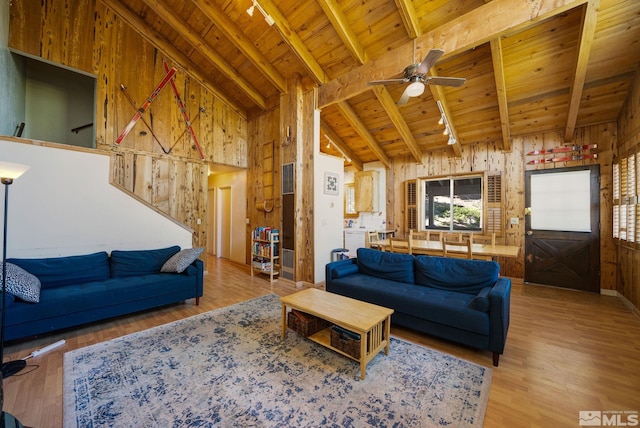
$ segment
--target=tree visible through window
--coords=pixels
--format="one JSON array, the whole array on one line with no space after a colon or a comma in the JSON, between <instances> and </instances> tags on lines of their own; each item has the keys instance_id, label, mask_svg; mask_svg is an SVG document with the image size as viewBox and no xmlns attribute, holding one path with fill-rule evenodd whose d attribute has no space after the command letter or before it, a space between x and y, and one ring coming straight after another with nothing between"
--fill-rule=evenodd
<instances>
[{"instance_id":1,"label":"tree visible through window","mask_svg":"<svg viewBox=\"0 0 640 428\"><path fill-rule=\"evenodd\" d=\"M482 177L451 178L424 180L424 206L423 229L454 230L477 231L482 230L482 211L483 207L482 194Z\"/></svg>"}]
</instances>

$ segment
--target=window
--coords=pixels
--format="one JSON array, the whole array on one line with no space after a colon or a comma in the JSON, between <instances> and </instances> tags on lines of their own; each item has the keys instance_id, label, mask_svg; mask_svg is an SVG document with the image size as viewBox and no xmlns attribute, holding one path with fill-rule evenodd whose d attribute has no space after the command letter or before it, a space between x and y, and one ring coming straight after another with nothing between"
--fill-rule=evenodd
<instances>
[{"instance_id":1,"label":"window","mask_svg":"<svg viewBox=\"0 0 640 428\"><path fill-rule=\"evenodd\" d=\"M463 176L461 177L451 177L421 180L422 205L419 228L423 230L429 229L459 231L481 231L483 227L483 176Z\"/></svg>"},{"instance_id":2,"label":"window","mask_svg":"<svg viewBox=\"0 0 640 428\"><path fill-rule=\"evenodd\" d=\"M639 205L640 194L640 153L636 153L621 158L620 163L613 164L613 238L631 243L640 242L640 203Z\"/></svg>"},{"instance_id":3,"label":"window","mask_svg":"<svg viewBox=\"0 0 640 428\"><path fill-rule=\"evenodd\" d=\"M356 210L355 205L355 187L354 183L346 183L345 186L345 190L344 213L344 217L349 218L355 218L359 216L359 214Z\"/></svg>"}]
</instances>

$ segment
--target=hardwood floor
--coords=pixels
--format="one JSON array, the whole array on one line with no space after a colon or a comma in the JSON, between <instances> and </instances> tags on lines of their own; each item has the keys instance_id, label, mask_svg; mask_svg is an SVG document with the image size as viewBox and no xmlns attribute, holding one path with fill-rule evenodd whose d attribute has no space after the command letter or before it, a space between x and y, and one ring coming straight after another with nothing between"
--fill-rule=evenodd
<instances>
[{"instance_id":1,"label":"hardwood floor","mask_svg":"<svg viewBox=\"0 0 640 428\"><path fill-rule=\"evenodd\" d=\"M484 427L578 427L578 411L586 410L640 411L640 320L617 298L588 293L519 284L514 283L512 292L511 323L505 352L498 368L493 369L492 383ZM298 291L282 281L271 284L262 276L251 278L248 267L209 257L204 294L199 306L192 301L38 338L11 344L5 348L5 360L23 358L35 350L61 339L67 340L65 346L27 361L30 365L19 374L4 380L4 409L15 416L27 427L62 427L63 386L62 364L64 352L249 299L273 293L281 296ZM393 336L424 345L488 367L492 367L491 354L429 337L404 329L392 328Z\"/></svg>"}]
</instances>

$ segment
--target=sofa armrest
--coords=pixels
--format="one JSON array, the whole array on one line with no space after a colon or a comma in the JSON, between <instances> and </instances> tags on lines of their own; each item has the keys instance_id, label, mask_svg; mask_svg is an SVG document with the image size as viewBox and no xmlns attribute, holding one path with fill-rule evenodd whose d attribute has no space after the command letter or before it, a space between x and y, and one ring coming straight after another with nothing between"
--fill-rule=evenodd
<instances>
[{"instance_id":1,"label":"sofa armrest","mask_svg":"<svg viewBox=\"0 0 640 428\"><path fill-rule=\"evenodd\" d=\"M510 316L510 304L511 278L500 277L496 283L491 289L489 293L490 307L489 313L490 321L490 350L496 353L502 354L504 350L509 324Z\"/></svg>"},{"instance_id":2,"label":"sofa armrest","mask_svg":"<svg viewBox=\"0 0 640 428\"><path fill-rule=\"evenodd\" d=\"M325 268L325 287L327 291L332 291L332 281L333 279L349 275L350 274L357 273L359 270L357 264L356 265L357 259L352 257L351 259L347 259L335 261L327 264Z\"/></svg>"}]
</instances>

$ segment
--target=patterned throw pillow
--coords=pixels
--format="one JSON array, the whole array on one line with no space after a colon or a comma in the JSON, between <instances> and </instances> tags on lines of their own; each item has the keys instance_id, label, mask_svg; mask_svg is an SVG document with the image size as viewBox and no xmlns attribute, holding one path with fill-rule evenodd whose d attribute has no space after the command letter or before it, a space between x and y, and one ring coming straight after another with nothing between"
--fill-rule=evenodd
<instances>
[{"instance_id":1,"label":"patterned throw pillow","mask_svg":"<svg viewBox=\"0 0 640 428\"><path fill-rule=\"evenodd\" d=\"M6 263L6 292L16 297L27 302L35 303L39 303L41 283L39 279L34 275L11 263ZM2 276L2 267L0 264L0 279Z\"/></svg>"},{"instance_id":2,"label":"patterned throw pillow","mask_svg":"<svg viewBox=\"0 0 640 428\"><path fill-rule=\"evenodd\" d=\"M198 258L203 251L205 247L201 247L197 248L185 249L174 255L165 262L161 269L161 272L178 273L182 272L194 261Z\"/></svg>"}]
</instances>

